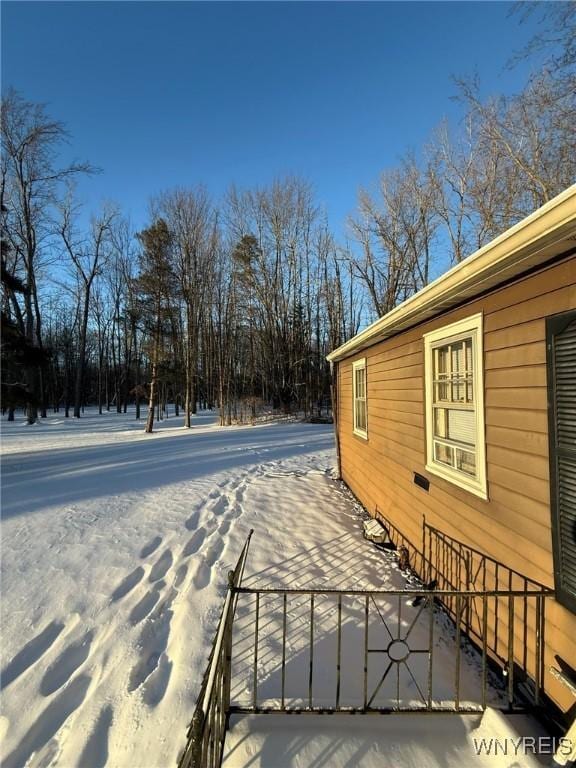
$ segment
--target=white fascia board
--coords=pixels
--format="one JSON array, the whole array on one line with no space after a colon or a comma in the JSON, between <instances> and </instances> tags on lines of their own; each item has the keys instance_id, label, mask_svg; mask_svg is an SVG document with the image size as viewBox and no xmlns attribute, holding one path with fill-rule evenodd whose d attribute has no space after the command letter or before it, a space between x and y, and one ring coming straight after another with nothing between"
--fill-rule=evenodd
<instances>
[{"instance_id":1,"label":"white fascia board","mask_svg":"<svg viewBox=\"0 0 576 768\"><path fill-rule=\"evenodd\" d=\"M576 183L533 213L439 277L327 356L327 361L336 362L401 331L429 319L454 306L525 272L544 263L572 246L576 247Z\"/></svg>"}]
</instances>

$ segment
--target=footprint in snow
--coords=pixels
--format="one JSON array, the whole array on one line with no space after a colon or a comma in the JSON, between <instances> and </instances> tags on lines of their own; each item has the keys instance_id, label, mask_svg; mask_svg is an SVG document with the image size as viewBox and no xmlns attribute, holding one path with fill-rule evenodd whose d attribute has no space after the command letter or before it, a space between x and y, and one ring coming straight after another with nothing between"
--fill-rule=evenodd
<instances>
[{"instance_id":1,"label":"footprint in snow","mask_svg":"<svg viewBox=\"0 0 576 768\"><path fill-rule=\"evenodd\" d=\"M199 591L205 588L210 582L211 568L203 558L198 566L193 578L193 583L196 589Z\"/></svg>"},{"instance_id":2,"label":"footprint in snow","mask_svg":"<svg viewBox=\"0 0 576 768\"><path fill-rule=\"evenodd\" d=\"M199 520L200 510L196 510L185 522L185 527L189 530L194 530L197 528Z\"/></svg>"},{"instance_id":3,"label":"footprint in snow","mask_svg":"<svg viewBox=\"0 0 576 768\"><path fill-rule=\"evenodd\" d=\"M52 765L55 765L60 752L60 746L57 738L53 737L43 748L38 754L39 759L35 761L35 768L48 768Z\"/></svg>"},{"instance_id":4,"label":"footprint in snow","mask_svg":"<svg viewBox=\"0 0 576 768\"><path fill-rule=\"evenodd\" d=\"M208 519L204 526L204 529L206 533L206 538L211 537L216 530L218 525L216 519L212 517Z\"/></svg>"},{"instance_id":5,"label":"footprint in snow","mask_svg":"<svg viewBox=\"0 0 576 768\"><path fill-rule=\"evenodd\" d=\"M111 602L116 602L125 596L140 582L144 575L144 569L140 566L125 577L115 589L111 596Z\"/></svg>"},{"instance_id":6,"label":"footprint in snow","mask_svg":"<svg viewBox=\"0 0 576 768\"><path fill-rule=\"evenodd\" d=\"M179 588L182 584L187 574L188 569L187 565L184 564L179 567L174 580L174 587Z\"/></svg>"},{"instance_id":7,"label":"footprint in snow","mask_svg":"<svg viewBox=\"0 0 576 768\"><path fill-rule=\"evenodd\" d=\"M14 751L7 756L3 762L3 768L21 768L34 754L38 752L51 740L68 718L83 703L91 681L91 677L84 675L79 675L51 702L35 721Z\"/></svg>"},{"instance_id":8,"label":"footprint in snow","mask_svg":"<svg viewBox=\"0 0 576 768\"><path fill-rule=\"evenodd\" d=\"M43 631L29 641L13 658L0 674L0 689L4 689L44 655L52 645L60 634L65 626L63 622L52 621Z\"/></svg>"},{"instance_id":9,"label":"footprint in snow","mask_svg":"<svg viewBox=\"0 0 576 768\"><path fill-rule=\"evenodd\" d=\"M202 545L204 541L206 536L206 532L204 528L200 528L195 532L186 545L183 551L183 556L187 557L193 554L199 550Z\"/></svg>"},{"instance_id":10,"label":"footprint in snow","mask_svg":"<svg viewBox=\"0 0 576 768\"><path fill-rule=\"evenodd\" d=\"M221 496L215 504L213 505L212 510L214 514L219 515L225 511L228 506L228 501L225 496Z\"/></svg>"},{"instance_id":11,"label":"footprint in snow","mask_svg":"<svg viewBox=\"0 0 576 768\"><path fill-rule=\"evenodd\" d=\"M162 537L157 536L143 547L140 553L140 558L146 558L155 551L156 551L162 542Z\"/></svg>"},{"instance_id":12,"label":"footprint in snow","mask_svg":"<svg viewBox=\"0 0 576 768\"><path fill-rule=\"evenodd\" d=\"M203 590L210 582L212 567L220 556L224 548L224 541L219 537L208 549L199 564L196 572L193 578L193 583L197 590Z\"/></svg>"},{"instance_id":13,"label":"footprint in snow","mask_svg":"<svg viewBox=\"0 0 576 768\"><path fill-rule=\"evenodd\" d=\"M43 696L47 696L52 694L66 683L72 676L75 671L85 662L89 655L92 641L94 637L94 631L90 630L81 639L67 647L60 655L48 668L40 684L40 691Z\"/></svg>"},{"instance_id":14,"label":"footprint in snow","mask_svg":"<svg viewBox=\"0 0 576 768\"><path fill-rule=\"evenodd\" d=\"M231 524L231 520L229 519L225 519L220 525L218 531L221 536L225 536L228 532L230 528Z\"/></svg>"},{"instance_id":15,"label":"footprint in snow","mask_svg":"<svg viewBox=\"0 0 576 768\"><path fill-rule=\"evenodd\" d=\"M170 595L156 608L148 621L144 624L139 641L139 652L140 658L131 671L128 687L128 691L132 692L141 686L156 669L167 646L170 633L170 628L173 612L170 608L172 602L177 593L172 589Z\"/></svg>"},{"instance_id":16,"label":"footprint in snow","mask_svg":"<svg viewBox=\"0 0 576 768\"><path fill-rule=\"evenodd\" d=\"M152 708L157 706L163 699L167 689L171 674L173 665L164 651L160 656L157 665L155 669L145 682L143 688L143 698L145 703Z\"/></svg>"},{"instance_id":17,"label":"footprint in snow","mask_svg":"<svg viewBox=\"0 0 576 768\"><path fill-rule=\"evenodd\" d=\"M218 539L212 543L206 552L205 558L207 562L210 566L214 565L217 560L221 555L224 548L224 542L219 536Z\"/></svg>"},{"instance_id":18,"label":"footprint in snow","mask_svg":"<svg viewBox=\"0 0 576 768\"><path fill-rule=\"evenodd\" d=\"M81 754L78 765L83 766L90 766L90 768L104 768L108 760L108 745L109 731L113 722L113 706L107 705L102 708L95 726Z\"/></svg>"},{"instance_id":19,"label":"footprint in snow","mask_svg":"<svg viewBox=\"0 0 576 768\"><path fill-rule=\"evenodd\" d=\"M160 597L160 592L156 589L152 589L142 598L132 610L129 617L130 623L134 626L142 621L152 610Z\"/></svg>"},{"instance_id":20,"label":"footprint in snow","mask_svg":"<svg viewBox=\"0 0 576 768\"><path fill-rule=\"evenodd\" d=\"M167 549L154 565L149 576L149 582L153 582L163 578L173 563L173 558L171 550Z\"/></svg>"},{"instance_id":21,"label":"footprint in snow","mask_svg":"<svg viewBox=\"0 0 576 768\"><path fill-rule=\"evenodd\" d=\"M227 517L231 520L238 518L241 514L242 510L239 504L234 504L234 505L230 512L229 512Z\"/></svg>"}]
</instances>

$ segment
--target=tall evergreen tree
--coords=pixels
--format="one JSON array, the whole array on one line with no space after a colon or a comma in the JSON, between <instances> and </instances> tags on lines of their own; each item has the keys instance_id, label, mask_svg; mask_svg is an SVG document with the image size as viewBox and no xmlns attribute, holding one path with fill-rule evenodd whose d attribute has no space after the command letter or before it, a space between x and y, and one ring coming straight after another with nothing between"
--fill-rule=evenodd
<instances>
[{"instance_id":1,"label":"tall evergreen tree","mask_svg":"<svg viewBox=\"0 0 576 768\"><path fill-rule=\"evenodd\" d=\"M166 341L170 337L173 327L173 313L176 282L171 259L172 236L164 219L159 218L148 228L136 235L142 246L140 257L140 271L135 284L144 323L148 338L148 353L151 369L150 373L149 404L145 431L150 434L153 430L154 416L154 409L158 396L158 389L161 365L166 359Z\"/></svg>"}]
</instances>

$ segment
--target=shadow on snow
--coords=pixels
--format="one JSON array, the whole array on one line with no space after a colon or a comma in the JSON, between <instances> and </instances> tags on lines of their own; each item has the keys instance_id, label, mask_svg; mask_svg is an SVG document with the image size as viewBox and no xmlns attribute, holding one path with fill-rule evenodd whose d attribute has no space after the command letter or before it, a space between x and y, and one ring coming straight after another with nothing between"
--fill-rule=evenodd
<instances>
[{"instance_id":1,"label":"shadow on snow","mask_svg":"<svg viewBox=\"0 0 576 768\"><path fill-rule=\"evenodd\" d=\"M47 507L80 502L98 497L143 491L206 477L261 462L276 461L305 453L313 454L330 448L333 443L332 427L304 424L275 424L258 427L232 428L216 428L205 431L180 432L176 435L101 445L8 454L2 460L2 519L41 510Z\"/></svg>"}]
</instances>

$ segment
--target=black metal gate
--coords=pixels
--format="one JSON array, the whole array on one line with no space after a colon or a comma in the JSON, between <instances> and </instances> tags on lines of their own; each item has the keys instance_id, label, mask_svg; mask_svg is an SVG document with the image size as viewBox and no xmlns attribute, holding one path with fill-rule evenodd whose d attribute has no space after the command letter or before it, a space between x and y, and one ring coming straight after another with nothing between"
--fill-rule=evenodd
<instances>
[{"instance_id":1,"label":"black metal gate","mask_svg":"<svg viewBox=\"0 0 576 768\"><path fill-rule=\"evenodd\" d=\"M219 767L229 716L234 713L410 713L419 712L468 713L482 711L488 706L508 711L525 708L527 689L536 705L539 701L543 663L543 634L545 599L554 592L472 550L465 552L437 530L425 525L423 535L425 544L421 559L424 575L435 578L436 584L401 590L357 590L248 588L241 586L251 532L234 571L230 572L225 604L179 768ZM497 581L488 587L485 575L493 570L490 563L497 565ZM463 569L466 588L456 581L455 570ZM477 559L486 558L479 571ZM507 583L500 581L505 570Z\"/></svg>"}]
</instances>

